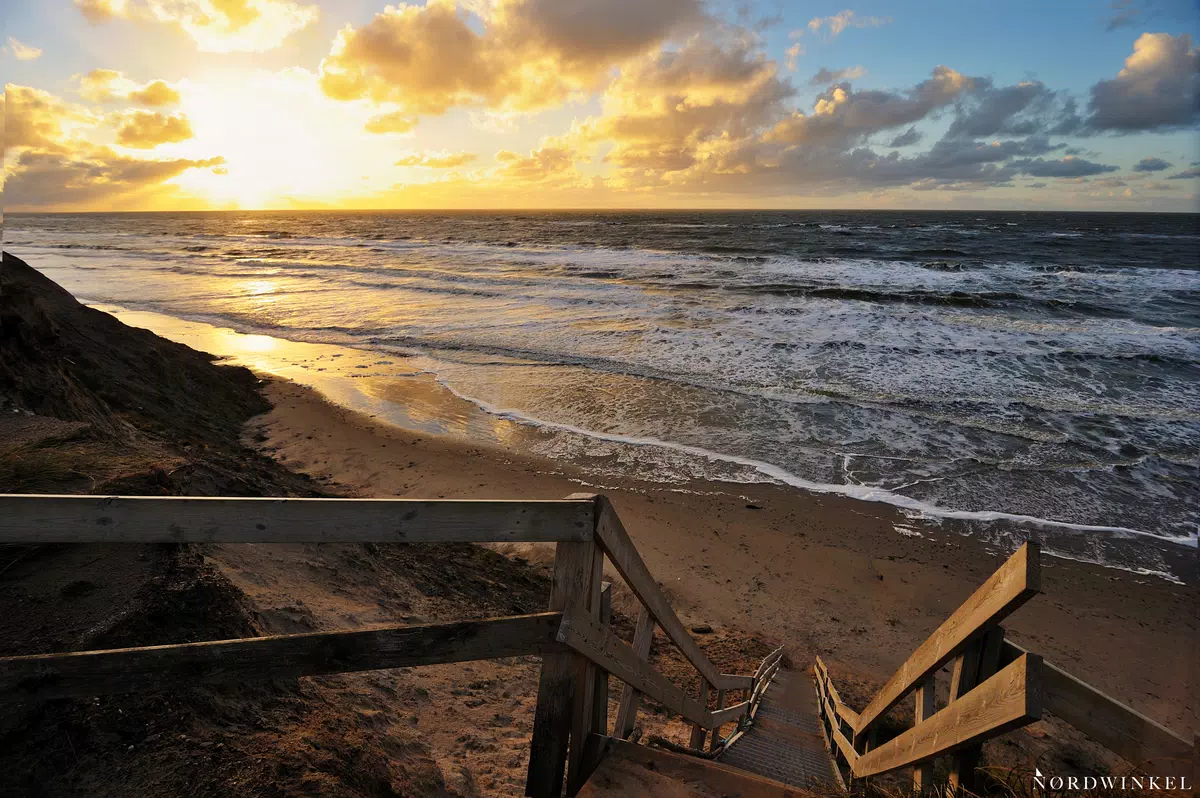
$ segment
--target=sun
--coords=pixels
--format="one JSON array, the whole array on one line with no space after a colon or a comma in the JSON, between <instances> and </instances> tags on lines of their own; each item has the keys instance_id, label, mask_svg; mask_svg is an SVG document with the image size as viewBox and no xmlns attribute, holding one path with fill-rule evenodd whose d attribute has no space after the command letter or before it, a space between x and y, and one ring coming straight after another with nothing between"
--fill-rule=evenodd
<instances>
[{"instance_id":1,"label":"sun","mask_svg":"<svg viewBox=\"0 0 1200 798\"><path fill-rule=\"evenodd\" d=\"M363 132L364 117L342 103L334 103L319 92L313 75L305 70L291 69L276 73L261 71L208 74L188 82L181 108L191 122L195 137L186 143L187 157L224 157L225 165L213 170L191 170L174 181L184 190L207 198L214 206L250 209L285 205L330 203L370 188L361 175L379 175L382 166L391 166L395 144Z\"/></svg>"}]
</instances>

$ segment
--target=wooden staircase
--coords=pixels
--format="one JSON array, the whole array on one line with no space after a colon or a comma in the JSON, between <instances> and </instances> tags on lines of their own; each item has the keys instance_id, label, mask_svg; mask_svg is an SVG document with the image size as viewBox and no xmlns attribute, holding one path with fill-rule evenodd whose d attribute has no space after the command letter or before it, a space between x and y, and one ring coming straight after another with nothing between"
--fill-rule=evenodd
<instances>
[{"instance_id":1,"label":"wooden staircase","mask_svg":"<svg viewBox=\"0 0 1200 798\"><path fill-rule=\"evenodd\" d=\"M752 719L753 725L724 748L717 760L722 764L794 787L809 788L822 792L832 792L843 788L842 780L835 763L826 746L818 714L817 696L812 678L808 672L790 669L780 669L766 689Z\"/></svg>"},{"instance_id":2,"label":"wooden staircase","mask_svg":"<svg viewBox=\"0 0 1200 798\"><path fill-rule=\"evenodd\" d=\"M193 543L373 542L380 543L544 542L557 545L549 612L523 616L110 650L0 658L0 704L165 689L179 684L295 677L517 656L540 656L542 664L525 793L534 798L569 796L808 796L842 791L843 778L858 779L912 767L914 787L929 787L932 759L952 755L952 788L968 786L983 741L1054 713L1146 772L1196 780L1199 747L1005 639L1000 621L1041 590L1037 544L1026 544L922 643L865 708L858 712L843 703L820 657L810 672L788 664L783 648L771 653L753 675L721 674L685 628L646 566L612 505L603 496L576 494L560 500L535 501L364 499L264 499L0 495L0 543L162 542ZM692 725L690 749L673 753L629 742L642 694ZM632 643L619 639L610 623L610 595L601 582L606 559L643 604ZM700 674L700 694L688 695L647 661L655 627L660 629ZM880 721L900 700L916 695L916 725L889 739L880 739ZM934 679L946 664L954 667L949 704L935 712ZM624 683L619 712L611 726L607 714L610 676ZM708 710L711 690L716 690L716 708ZM728 738L720 730L736 723Z\"/></svg>"}]
</instances>

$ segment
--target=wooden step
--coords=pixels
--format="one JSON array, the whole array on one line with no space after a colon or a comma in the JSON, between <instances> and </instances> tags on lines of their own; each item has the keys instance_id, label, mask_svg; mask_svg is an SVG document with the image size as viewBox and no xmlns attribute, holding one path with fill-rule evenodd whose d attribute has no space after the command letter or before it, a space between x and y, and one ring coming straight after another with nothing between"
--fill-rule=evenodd
<instances>
[{"instance_id":1,"label":"wooden step","mask_svg":"<svg viewBox=\"0 0 1200 798\"><path fill-rule=\"evenodd\" d=\"M598 766L578 794L579 798L635 798L643 795L658 798L813 798L821 794L797 788L752 774L714 761L679 754L611 738L599 738L598 742L605 747Z\"/></svg>"},{"instance_id":2,"label":"wooden step","mask_svg":"<svg viewBox=\"0 0 1200 798\"><path fill-rule=\"evenodd\" d=\"M825 793L842 791L841 779L826 747L817 713L816 692L809 673L801 670L780 669L764 693L751 727L720 755L719 760L722 764L797 788L810 788Z\"/></svg>"}]
</instances>

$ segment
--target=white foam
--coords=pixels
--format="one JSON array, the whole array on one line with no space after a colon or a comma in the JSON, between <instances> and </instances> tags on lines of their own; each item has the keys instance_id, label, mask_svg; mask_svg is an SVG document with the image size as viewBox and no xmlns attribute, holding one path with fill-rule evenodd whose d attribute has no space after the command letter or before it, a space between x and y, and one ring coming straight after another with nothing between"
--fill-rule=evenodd
<instances>
[{"instance_id":1,"label":"white foam","mask_svg":"<svg viewBox=\"0 0 1200 798\"><path fill-rule=\"evenodd\" d=\"M1005 521L1034 526L1113 535L1120 537L1147 537L1195 549L1200 543L1199 537L1179 538L1126 527L1080 524L999 511L974 511L950 509L902 495L880 487L856 484L820 483L803 478L776 465L757 459L711 451L700 447L648 437L630 436L595 431L569 424L541 419L516 409L502 408L458 391L439 375L436 381L457 397L474 405L490 415L523 425L555 430L631 446L663 448L714 461L746 466L777 482L812 492L845 496L856 500L889 504L903 510L937 518L981 522Z\"/></svg>"}]
</instances>

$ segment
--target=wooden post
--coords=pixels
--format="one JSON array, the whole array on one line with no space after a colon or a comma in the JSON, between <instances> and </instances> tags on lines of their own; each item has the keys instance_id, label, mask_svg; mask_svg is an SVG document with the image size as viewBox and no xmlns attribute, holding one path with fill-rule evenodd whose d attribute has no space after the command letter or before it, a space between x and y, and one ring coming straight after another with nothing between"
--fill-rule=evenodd
<instances>
[{"instance_id":1,"label":"wooden post","mask_svg":"<svg viewBox=\"0 0 1200 798\"><path fill-rule=\"evenodd\" d=\"M689 746L694 749L703 750L707 730L701 725L697 723L693 725ZM708 697L710 692L710 685L707 679L702 675L700 675L700 685L698 697L699 702L702 707L707 708Z\"/></svg>"},{"instance_id":2,"label":"wooden post","mask_svg":"<svg viewBox=\"0 0 1200 798\"><path fill-rule=\"evenodd\" d=\"M716 749L721 739L719 725L714 725L709 746L710 751ZM726 695L725 689L719 689L717 695L716 711L724 708Z\"/></svg>"},{"instance_id":3,"label":"wooden post","mask_svg":"<svg viewBox=\"0 0 1200 798\"><path fill-rule=\"evenodd\" d=\"M919 725L934 714L935 708L934 702L936 682L935 676L930 676L919 685L915 692L915 726ZM931 762L925 762L915 766L913 773L913 789L915 793L922 794L932 783L933 771Z\"/></svg>"},{"instance_id":4,"label":"wooden post","mask_svg":"<svg viewBox=\"0 0 1200 798\"><path fill-rule=\"evenodd\" d=\"M614 726L613 735L620 739L627 739L634 730L640 695L636 689L627 683L623 687L622 696ZM654 617L644 605L638 617L632 647L636 655L643 661L647 660L654 634L655 624Z\"/></svg>"},{"instance_id":5,"label":"wooden post","mask_svg":"<svg viewBox=\"0 0 1200 798\"><path fill-rule=\"evenodd\" d=\"M567 794L573 796L578 792L587 776L584 772L584 758L586 741L593 728L595 712L594 703L598 668L589 658L576 654L576 679L573 697L567 775ZM600 623L602 578L604 555L599 545L591 544L592 554L590 566L590 577L586 593L587 597L586 609L590 618L595 622Z\"/></svg>"},{"instance_id":6,"label":"wooden post","mask_svg":"<svg viewBox=\"0 0 1200 798\"><path fill-rule=\"evenodd\" d=\"M608 672L599 668L595 680L595 690L593 702L593 720L592 731L596 734L608 736L608 712L609 678ZM612 604L611 583L604 583L601 591L600 612L600 622L602 626L607 627L611 621Z\"/></svg>"},{"instance_id":7,"label":"wooden post","mask_svg":"<svg viewBox=\"0 0 1200 798\"><path fill-rule=\"evenodd\" d=\"M955 662L953 671L949 703L953 702L997 672L1005 630L998 626L990 626L984 630L979 640L969 645ZM952 756L947 789L950 796L961 796L964 791L974 789L974 777L982 752L981 746L974 746L962 750Z\"/></svg>"},{"instance_id":8,"label":"wooden post","mask_svg":"<svg viewBox=\"0 0 1200 798\"><path fill-rule=\"evenodd\" d=\"M571 721L572 698L578 655L573 652L547 654L543 659L531 741L525 794L531 798L559 798L562 791ZM550 607L555 611L579 610L586 612L596 547L591 541L581 542L561 542L557 544L551 588Z\"/></svg>"}]
</instances>

